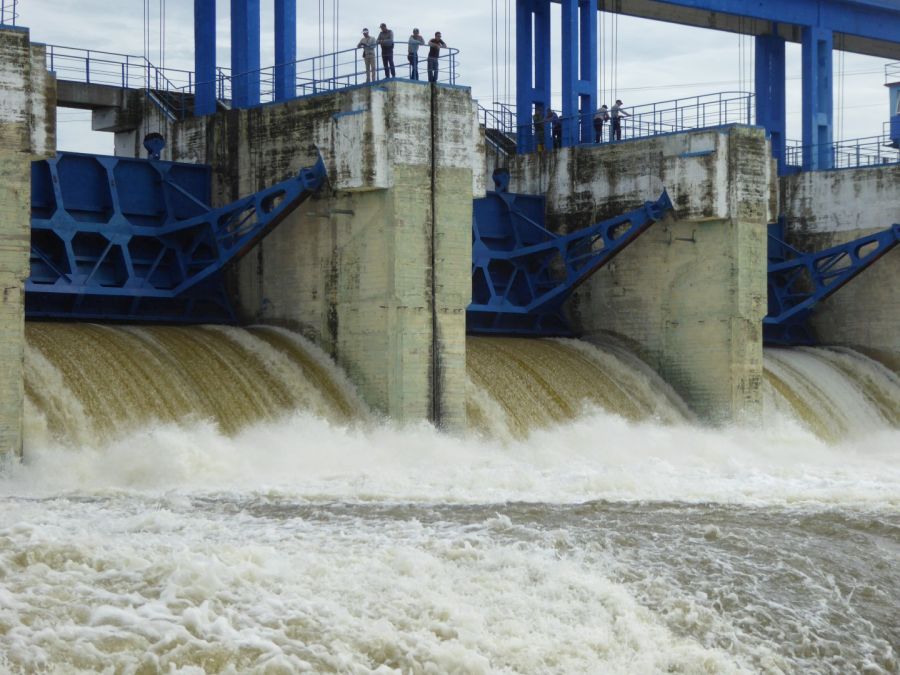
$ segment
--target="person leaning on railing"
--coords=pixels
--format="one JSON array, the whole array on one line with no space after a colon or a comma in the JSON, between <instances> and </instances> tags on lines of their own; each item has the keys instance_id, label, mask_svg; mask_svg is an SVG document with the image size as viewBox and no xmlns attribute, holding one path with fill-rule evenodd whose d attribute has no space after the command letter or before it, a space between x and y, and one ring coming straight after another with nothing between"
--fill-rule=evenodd
<instances>
[{"instance_id":1,"label":"person leaning on railing","mask_svg":"<svg viewBox=\"0 0 900 675\"><path fill-rule=\"evenodd\" d=\"M373 82L377 80L377 75L375 61L375 50L377 43L376 39L370 36L367 28L364 28L362 32L363 36L358 43L357 48L363 48L362 56L364 61L366 76L366 82Z\"/></svg>"},{"instance_id":2,"label":"person leaning on railing","mask_svg":"<svg viewBox=\"0 0 900 675\"><path fill-rule=\"evenodd\" d=\"M615 104L610 111L611 113L612 124L610 136L610 141L615 140L621 140L621 122L623 117L627 117L630 115L622 109L623 103L621 100L616 100Z\"/></svg>"},{"instance_id":3,"label":"person leaning on railing","mask_svg":"<svg viewBox=\"0 0 900 675\"><path fill-rule=\"evenodd\" d=\"M436 32L434 37L428 43L429 48L428 63L428 74L429 82L438 82L440 48L447 49L447 44L443 41L441 32Z\"/></svg>"},{"instance_id":4,"label":"person leaning on railing","mask_svg":"<svg viewBox=\"0 0 900 675\"><path fill-rule=\"evenodd\" d=\"M419 80L418 61L418 51L419 47L424 45L425 41L418 28L414 28L412 33L408 41L408 59L410 66L410 80Z\"/></svg>"}]
</instances>

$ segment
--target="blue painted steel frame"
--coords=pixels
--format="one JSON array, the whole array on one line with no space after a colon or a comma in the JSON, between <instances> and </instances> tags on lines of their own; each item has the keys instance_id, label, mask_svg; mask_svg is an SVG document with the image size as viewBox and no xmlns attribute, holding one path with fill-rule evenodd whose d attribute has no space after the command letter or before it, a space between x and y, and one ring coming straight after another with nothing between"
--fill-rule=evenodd
<instances>
[{"instance_id":1,"label":"blue painted steel frame","mask_svg":"<svg viewBox=\"0 0 900 675\"><path fill-rule=\"evenodd\" d=\"M545 115L551 104L551 33L549 0L517 0L516 24L517 28L516 47L517 79L517 120L518 136L517 143L522 152L530 152L535 150L539 139L535 139L535 130L532 126L532 114L539 108ZM544 137L539 143L545 147L550 145L550 133L549 125L543 125Z\"/></svg>"},{"instance_id":2,"label":"blue painted steel frame","mask_svg":"<svg viewBox=\"0 0 900 675\"><path fill-rule=\"evenodd\" d=\"M196 79L195 96L195 115L202 116L211 114L216 111L216 5L215 0L194 0L195 34L195 75Z\"/></svg>"},{"instance_id":3,"label":"blue painted steel frame","mask_svg":"<svg viewBox=\"0 0 900 675\"><path fill-rule=\"evenodd\" d=\"M155 161L63 153L53 159L32 164L32 273L26 284L26 311L29 317L39 317L176 322L226 322L234 319L222 286L221 274L226 266L243 255L321 185L326 176L322 160L290 179L219 209L209 208L209 167Z\"/></svg>"},{"instance_id":4,"label":"blue painted steel frame","mask_svg":"<svg viewBox=\"0 0 900 675\"><path fill-rule=\"evenodd\" d=\"M772 22L770 33L757 37L757 119L769 132L781 173L785 171L785 140L786 118L784 88L784 40L778 34L779 23L802 28L803 60L803 167L806 171L832 168L831 144L833 137L833 36L835 32L888 42L900 41L900 4L887 0L731 0L652 0L658 4L726 14ZM584 114L596 106L596 74L597 52L596 20L585 18L597 10L596 0L517 0L517 119L520 153L536 149L531 116L539 105L545 112L550 106L549 82L551 65L549 7L551 2L562 4L562 29L563 145L575 144L579 135L578 112L582 113L580 135L590 137L590 122ZM545 125L544 147L549 144L550 129ZM579 49L582 68L578 75Z\"/></svg>"},{"instance_id":5,"label":"blue painted steel frame","mask_svg":"<svg viewBox=\"0 0 900 675\"><path fill-rule=\"evenodd\" d=\"M771 142L773 155L777 159L779 176L785 173L786 161L786 41L777 35L763 35L756 38L755 82L756 86L756 111L757 123L766 129Z\"/></svg>"},{"instance_id":6,"label":"blue painted steel frame","mask_svg":"<svg viewBox=\"0 0 900 675\"><path fill-rule=\"evenodd\" d=\"M274 12L275 16L275 64L274 75L275 101L284 101L296 97L297 26L297 0L274 0L275 4Z\"/></svg>"},{"instance_id":7,"label":"blue painted steel frame","mask_svg":"<svg viewBox=\"0 0 900 675\"><path fill-rule=\"evenodd\" d=\"M803 28L802 51L802 108L803 127L802 132L804 150L802 170L824 170L833 168L832 146L833 136L833 34L831 30L808 26Z\"/></svg>"},{"instance_id":8,"label":"blue painted steel frame","mask_svg":"<svg viewBox=\"0 0 900 675\"><path fill-rule=\"evenodd\" d=\"M900 243L900 225L896 224L886 230L814 253L803 253L784 242L783 223L769 225L768 286L769 315L763 320L764 340L767 344L782 345L813 345L815 340L808 323L809 318L816 305L837 291Z\"/></svg>"},{"instance_id":9,"label":"blue painted steel frame","mask_svg":"<svg viewBox=\"0 0 900 675\"><path fill-rule=\"evenodd\" d=\"M568 147L583 142L593 142L593 130L592 117L597 107L598 87L598 0L562 0L562 147Z\"/></svg>"},{"instance_id":10,"label":"blue painted steel frame","mask_svg":"<svg viewBox=\"0 0 900 675\"><path fill-rule=\"evenodd\" d=\"M555 235L544 228L544 198L507 193L509 175L502 171L495 174L498 190L475 202L473 214L473 232L472 301L467 310L467 332L474 334L507 334L533 336L571 335L571 330L562 314L562 305L579 285L626 247L651 225L674 208L665 191L656 202L646 202L641 208L567 235Z\"/></svg>"},{"instance_id":11,"label":"blue painted steel frame","mask_svg":"<svg viewBox=\"0 0 900 675\"><path fill-rule=\"evenodd\" d=\"M260 105L260 0L231 0L232 51L231 55L233 108L248 108Z\"/></svg>"}]
</instances>

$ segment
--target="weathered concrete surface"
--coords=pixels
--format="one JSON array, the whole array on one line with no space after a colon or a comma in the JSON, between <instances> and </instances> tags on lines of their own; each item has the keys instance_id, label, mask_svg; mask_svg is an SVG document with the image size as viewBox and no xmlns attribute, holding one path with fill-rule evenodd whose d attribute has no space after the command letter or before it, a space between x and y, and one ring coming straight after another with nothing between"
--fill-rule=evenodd
<instances>
[{"instance_id":1,"label":"weathered concrete surface","mask_svg":"<svg viewBox=\"0 0 900 675\"><path fill-rule=\"evenodd\" d=\"M0 294L0 420L0 457L9 453L21 453L22 444L24 341L24 283L29 273L30 227L30 168L33 160L55 153L55 109L49 102L55 101L55 80L46 72L44 47L31 45L28 30L1 28L0 33Z\"/></svg>"},{"instance_id":2,"label":"weathered concrete surface","mask_svg":"<svg viewBox=\"0 0 900 675\"><path fill-rule=\"evenodd\" d=\"M657 224L584 284L569 302L568 309L573 326L588 340L610 332L623 338L678 391L701 416L716 423L755 417L761 410L762 356L761 322L766 312L766 225L777 213L776 186L769 150L762 129L742 127L672 135L612 145L584 146L516 159L512 166L512 191L547 194L548 223L553 231L568 232L632 209L667 189L676 207L677 218Z\"/></svg>"},{"instance_id":3,"label":"weathered concrete surface","mask_svg":"<svg viewBox=\"0 0 900 675\"><path fill-rule=\"evenodd\" d=\"M450 429L465 425L465 309L470 300L472 198L483 193L483 162L473 104L468 90L393 81L246 111L231 111L170 126L168 157L181 161L202 161L214 166L214 196L219 205L277 182L314 160L313 142L323 152L331 184L281 225L239 264L231 280L243 321L282 324L301 331L333 355L373 407L400 422L430 419ZM118 134L116 144L119 154L137 153L139 139L133 134Z\"/></svg>"},{"instance_id":4,"label":"weathered concrete surface","mask_svg":"<svg viewBox=\"0 0 900 675\"><path fill-rule=\"evenodd\" d=\"M885 229L900 221L900 166L821 172L810 172L781 179L788 241L800 250L817 251ZM851 347L872 356L900 373L900 250L896 248L817 307L812 320L813 329L821 343Z\"/></svg>"}]
</instances>

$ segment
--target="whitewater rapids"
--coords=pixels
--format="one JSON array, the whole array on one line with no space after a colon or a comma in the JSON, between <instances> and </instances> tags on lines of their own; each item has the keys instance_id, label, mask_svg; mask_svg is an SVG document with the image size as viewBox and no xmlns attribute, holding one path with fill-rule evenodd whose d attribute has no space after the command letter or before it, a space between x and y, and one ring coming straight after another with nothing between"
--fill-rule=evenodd
<instances>
[{"instance_id":1,"label":"whitewater rapids","mask_svg":"<svg viewBox=\"0 0 900 675\"><path fill-rule=\"evenodd\" d=\"M377 420L325 356L284 331L230 335L228 330L206 329L227 367L216 370L234 381L263 368L279 393L280 413L226 427L215 417L230 404L192 389L196 378L171 376L179 397L201 411L181 418L137 389L126 393L143 401L126 429L108 410L113 393L93 393L98 370L115 375L138 364L105 361L102 368L58 363L51 338L31 342L27 459L0 472L0 671L14 673L737 673L899 673L900 537L900 435L896 420L896 375L852 352L815 350L767 355L767 421L756 428L709 429L697 426L681 401L627 354L565 342L533 347L547 357L562 353L562 374L544 361L527 377L500 362L519 358L509 345L490 342L470 369L470 410L492 413L472 435L447 436L424 424L402 427ZM158 346L175 339L198 369L194 335L131 334L124 339L141 340L142 364L171 352ZM116 338L105 332L84 348L116 353ZM547 414L534 425L504 394ZM817 381L833 383L827 396L811 396ZM35 382L56 382L54 392L38 396ZM617 385L592 389L596 374ZM849 414L862 409L864 423Z\"/></svg>"}]
</instances>

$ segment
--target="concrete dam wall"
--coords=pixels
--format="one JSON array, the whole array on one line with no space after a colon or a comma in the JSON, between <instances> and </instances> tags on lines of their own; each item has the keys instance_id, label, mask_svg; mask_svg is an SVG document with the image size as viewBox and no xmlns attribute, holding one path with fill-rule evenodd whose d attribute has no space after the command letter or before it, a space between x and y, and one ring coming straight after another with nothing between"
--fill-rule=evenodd
<instances>
[{"instance_id":1,"label":"concrete dam wall","mask_svg":"<svg viewBox=\"0 0 900 675\"><path fill-rule=\"evenodd\" d=\"M468 88L390 81L244 110L223 110L207 117L170 121L148 100L112 126L118 156L142 156L141 130L158 127L169 141L163 158L212 166L213 205L223 205L282 180L323 155L329 183L228 271L228 286L242 325L270 325L302 335L335 361L371 412L404 423L426 420L451 431L490 426L492 415L513 435L524 433L533 419L555 424L588 400L633 419L656 415L653 395L629 402L628 384L619 394L531 396L546 378L534 367L527 378L497 371L496 358L516 369L553 358L580 363L572 351L466 337L466 309L471 300L473 199L482 197L498 162L511 172L511 191L545 196L548 228L565 234L637 207L668 189L676 215L656 224L577 290L565 310L579 337L596 345L614 343L637 359L610 381L639 382L622 373L647 367L678 403L663 418L724 423L759 419L767 400L806 418L836 406L798 404L805 397L787 394L785 359L765 356L761 322L766 313L767 225L784 213L790 240L802 249L815 250L883 228L900 219L897 167L810 173L778 179L764 131L741 125L673 134L616 144L588 145L501 159L487 150ZM3 282L0 440L5 451L21 448L25 339L22 284L28 275L29 162L54 154L55 79L46 72L42 49L31 46L25 31L1 31L6 88L16 93L2 120L3 221L0 225ZM813 321L821 342L856 350L896 370L900 361L900 310L895 294L900 254L894 251L822 306ZM506 400L496 390L502 381L521 393ZM847 359L830 359L828 367L856 369ZM524 414L496 401L520 400ZM102 331L73 329L71 335L107 335ZM48 334L32 327L32 341ZM484 394L473 398L473 379Z\"/></svg>"}]
</instances>

